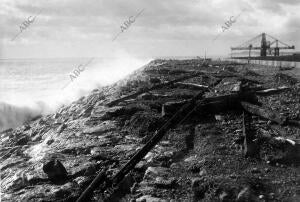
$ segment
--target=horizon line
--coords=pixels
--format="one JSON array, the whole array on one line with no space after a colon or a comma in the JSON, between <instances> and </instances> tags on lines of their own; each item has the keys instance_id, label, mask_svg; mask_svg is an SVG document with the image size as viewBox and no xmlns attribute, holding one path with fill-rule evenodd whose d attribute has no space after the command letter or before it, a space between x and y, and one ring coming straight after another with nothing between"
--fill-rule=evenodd
<instances>
[{"instance_id":1,"label":"horizon line","mask_svg":"<svg viewBox=\"0 0 300 202\"><path fill-rule=\"evenodd\" d=\"M84 58L116 58L118 57L113 57L111 56L107 57L103 57L87 56L79 57L73 56L69 56L71 57L65 56L67 57L24 57L16 58L18 57L13 57L1 58L0 56L0 60L18 59L70 59L79 58L77 59ZM202 57L202 55L200 54L198 55L171 55L153 56L149 56L151 57L155 59L155 58L168 57ZM213 55L209 55L209 54L205 56L208 57L226 57L229 55L217 55L219 54ZM144 58L148 56L146 56L134 56L138 58Z\"/></svg>"}]
</instances>

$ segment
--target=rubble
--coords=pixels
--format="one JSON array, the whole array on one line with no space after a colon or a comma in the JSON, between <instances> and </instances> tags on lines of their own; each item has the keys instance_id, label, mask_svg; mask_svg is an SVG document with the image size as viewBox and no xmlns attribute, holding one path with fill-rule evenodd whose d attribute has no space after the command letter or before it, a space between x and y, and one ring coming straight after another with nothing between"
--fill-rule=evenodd
<instances>
[{"instance_id":1,"label":"rubble","mask_svg":"<svg viewBox=\"0 0 300 202\"><path fill-rule=\"evenodd\" d=\"M230 67L224 63L204 65L198 60L155 60L126 78L110 86L94 90L91 94L61 108L54 114L37 118L18 128L1 132L1 147L0 151L1 169L1 192L2 201L122 201L240 201L295 201L299 195L299 186L297 181L299 174L299 144L300 98L298 80L286 76L281 72L269 73L270 69L258 69L251 65L230 64Z\"/></svg>"}]
</instances>

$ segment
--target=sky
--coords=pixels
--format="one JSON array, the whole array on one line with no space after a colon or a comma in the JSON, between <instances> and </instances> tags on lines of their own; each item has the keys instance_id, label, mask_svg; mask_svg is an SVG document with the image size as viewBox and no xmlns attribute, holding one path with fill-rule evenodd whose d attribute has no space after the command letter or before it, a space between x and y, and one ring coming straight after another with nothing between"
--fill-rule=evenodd
<instances>
[{"instance_id":1,"label":"sky","mask_svg":"<svg viewBox=\"0 0 300 202\"><path fill-rule=\"evenodd\" d=\"M0 0L0 58L32 58L73 57L110 57L120 50L137 57L197 56L204 56L205 52L209 56L228 56L231 47L241 44L263 32L267 33L290 45L295 45L298 52L300 48L300 0L294 0L167 0L28 0ZM28 19L32 21L28 26L20 32L20 25ZM233 23L223 32L226 20L235 19ZM124 23L130 19L132 23L126 27ZM13 40L16 34L20 34ZM36 16L33 22L32 17Z\"/></svg>"}]
</instances>

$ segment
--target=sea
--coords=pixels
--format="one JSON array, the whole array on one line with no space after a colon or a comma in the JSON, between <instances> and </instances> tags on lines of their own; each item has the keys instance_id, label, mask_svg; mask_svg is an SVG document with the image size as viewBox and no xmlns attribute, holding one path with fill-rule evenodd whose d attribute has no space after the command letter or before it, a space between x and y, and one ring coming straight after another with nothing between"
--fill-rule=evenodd
<instances>
[{"instance_id":1,"label":"sea","mask_svg":"<svg viewBox=\"0 0 300 202\"><path fill-rule=\"evenodd\" d=\"M71 58L17 59L0 59L0 132L7 129L16 127L20 125L25 121L34 117L51 113L63 105L71 103L79 98L88 94L94 89L103 86L111 84L122 78L151 61L149 58L136 58L127 55L123 57L109 58Z\"/></svg>"}]
</instances>

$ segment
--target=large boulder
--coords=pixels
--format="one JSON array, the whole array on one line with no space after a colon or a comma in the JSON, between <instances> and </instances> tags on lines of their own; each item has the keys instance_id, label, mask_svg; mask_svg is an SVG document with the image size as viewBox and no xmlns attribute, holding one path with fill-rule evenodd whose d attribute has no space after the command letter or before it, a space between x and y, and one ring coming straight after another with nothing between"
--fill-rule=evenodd
<instances>
[{"instance_id":1,"label":"large boulder","mask_svg":"<svg viewBox=\"0 0 300 202\"><path fill-rule=\"evenodd\" d=\"M55 183L58 183L64 181L68 178L68 175L66 170L62 163L59 160L55 159L48 162L43 165L43 170L47 175L50 180Z\"/></svg>"}]
</instances>

